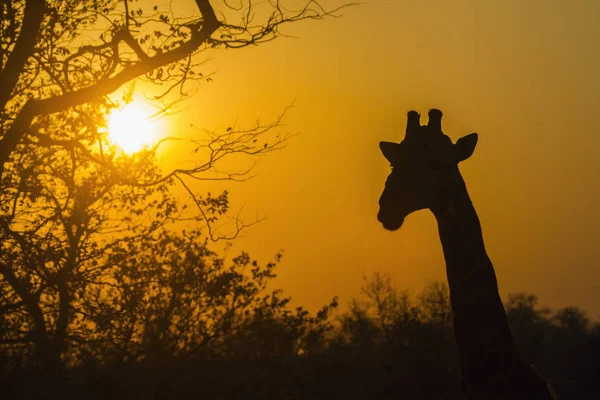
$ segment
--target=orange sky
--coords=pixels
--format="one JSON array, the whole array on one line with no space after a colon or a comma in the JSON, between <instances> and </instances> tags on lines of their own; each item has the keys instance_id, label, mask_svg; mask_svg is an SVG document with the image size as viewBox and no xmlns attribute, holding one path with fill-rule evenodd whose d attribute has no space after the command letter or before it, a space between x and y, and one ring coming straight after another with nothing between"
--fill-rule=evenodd
<instances>
[{"instance_id":1,"label":"orange sky","mask_svg":"<svg viewBox=\"0 0 600 400\"><path fill-rule=\"evenodd\" d=\"M391 273L397 286L417 293L428 281L445 279L445 267L434 217L426 210L410 216L399 232L386 232L376 219L379 198L389 167L379 152L378 141L402 139L408 109L415 109L424 114L434 106L444 111L444 131L454 140L470 132L479 132L479 143L473 157L460 166L482 223L487 250L495 266L503 298L508 292L529 291L539 295L542 304L556 307L575 305L585 308L593 319L600 317L600 110L600 2L595 0L466 1L431 1L376 0L345 11L342 18L296 24L283 29L300 39L282 38L259 47L212 52L208 69L218 72L187 104L187 110L177 116L182 128L192 123L210 129L224 129L235 120L250 123L257 117L268 120L296 99L296 104L286 120L284 131L301 133L284 150L265 157L251 182L229 185L235 210L243 203L247 216L264 215L269 219L250 229L245 237L234 242L234 249L244 249L265 262L280 249L286 250L277 282L296 303L316 308L338 294L343 304L358 294L363 275L378 270Z\"/></svg>"}]
</instances>

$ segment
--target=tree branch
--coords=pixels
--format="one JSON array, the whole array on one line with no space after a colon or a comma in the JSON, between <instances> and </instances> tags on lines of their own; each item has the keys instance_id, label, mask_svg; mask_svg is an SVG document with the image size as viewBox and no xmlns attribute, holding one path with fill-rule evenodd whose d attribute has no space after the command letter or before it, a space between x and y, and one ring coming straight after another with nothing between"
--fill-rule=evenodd
<instances>
[{"instance_id":1,"label":"tree branch","mask_svg":"<svg viewBox=\"0 0 600 400\"><path fill-rule=\"evenodd\" d=\"M195 0L203 16L203 20L199 29L193 30L190 40L179 47L170 51L158 54L145 60L140 61L125 68L116 75L102 80L95 84L73 92L66 93L62 95L41 100L29 100L20 112L9 130L0 142L0 179L3 174L5 164L36 116L50 114L66 110L77 105L100 100L104 96L116 91L120 86L137 77L145 74L157 68L180 60L191 54L196 50L219 28L220 24L216 17L209 0Z\"/></svg>"},{"instance_id":2,"label":"tree branch","mask_svg":"<svg viewBox=\"0 0 600 400\"><path fill-rule=\"evenodd\" d=\"M24 17L19 36L3 70L0 73L0 81L2 84L0 88L0 112L5 109L6 104L9 100L20 75L28 58L33 54L33 50L36 44L40 30L47 8L44 0L27 0L25 7Z\"/></svg>"}]
</instances>

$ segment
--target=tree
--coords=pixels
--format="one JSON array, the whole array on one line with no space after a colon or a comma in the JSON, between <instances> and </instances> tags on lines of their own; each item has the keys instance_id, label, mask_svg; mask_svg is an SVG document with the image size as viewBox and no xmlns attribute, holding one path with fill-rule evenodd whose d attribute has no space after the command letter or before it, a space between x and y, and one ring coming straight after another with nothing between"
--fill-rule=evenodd
<instances>
[{"instance_id":1,"label":"tree","mask_svg":"<svg viewBox=\"0 0 600 400\"><path fill-rule=\"evenodd\" d=\"M540 308L537 296L532 294L524 293L516 293L510 295L508 299L505 303L505 307L507 316L515 342L520 351L525 362L531 363L537 365L542 364L542 358L548 351L547 349L552 347L546 341L546 337L550 323L549 318L550 311L546 308Z\"/></svg>"},{"instance_id":2,"label":"tree","mask_svg":"<svg viewBox=\"0 0 600 400\"><path fill-rule=\"evenodd\" d=\"M367 310L372 309L378 327L383 333L388 337L399 319L406 320L416 316L410 305L408 291L400 291L394 287L391 276L385 273L375 271L371 278L364 276L364 283L361 289L362 294L366 296L368 300L365 306Z\"/></svg>"},{"instance_id":3,"label":"tree","mask_svg":"<svg viewBox=\"0 0 600 400\"><path fill-rule=\"evenodd\" d=\"M104 342L100 348L125 346L114 333L128 330L102 320L117 312L134 311L128 318L156 318L168 311L141 307L134 288L141 288L134 259L125 261L124 257L145 248L162 251L161 246L188 245L190 240L201 240L198 232L181 232L181 223L190 221L210 239L232 238L247 225L236 219L234 232L228 236L214 231L214 222L228 213L228 193L200 196L190 182L215 179L245 179L250 169L220 171L223 161L238 154L254 158L282 147L289 136L273 133L280 120L243 129L231 129L209 135L204 141L190 143L197 162L193 167L164 171L156 163L156 154L170 138L163 139L150 148L129 156L118 150L108 139L104 127L107 112L119 104L108 96L127 83L141 80L165 89L153 98L162 105L161 112L193 93L193 82L211 79L202 73L203 60L198 57L217 47L236 48L263 43L279 36L282 24L333 15L336 10L326 11L316 1L260 3L242 2L240 6L224 2L218 10L212 6L216 1L198 0L187 5L196 11L180 12L165 6L135 0L21 0L1 2L0 39L0 309L0 345L9 345L9 350L27 354L33 343L34 352L30 355L52 370L59 370L66 354L86 337ZM143 282L159 284L159 290L168 290L172 301L180 301L178 268L194 273L175 252L166 252L181 265L170 264L172 271ZM181 185L189 194L194 208L182 203L171 193L175 185ZM145 327L148 336L165 337L166 331L152 333ZM99 329L105 333L94 336L88 330ZM130 101L131 91L122 98Z\"/></svg>"},{"instance_id":4,"label":"tree","mask_svg":"<svg viewBox=\"0 0 600 400\"><path fill-rule=\"evenodd\" d=\"M451 312L448 287L445 283L433 282L425 287L414 301L406 290L400 290L393 284L390 274L376 272L370 277L365 277L361 293L367 297L365 301L352 300L349 308L339 319L340 323L337 332L337 340L340 346L334 350L346 356L345 363L350 365L349 370L353 371L360 368L360 374L351 380L370 382L369 387L385 393L369 393L362 397L392 397L400 395L417 398L453 398L458 391L459 371L458 356L455 349L451 321Z\"/></svg>"}]
</instances>

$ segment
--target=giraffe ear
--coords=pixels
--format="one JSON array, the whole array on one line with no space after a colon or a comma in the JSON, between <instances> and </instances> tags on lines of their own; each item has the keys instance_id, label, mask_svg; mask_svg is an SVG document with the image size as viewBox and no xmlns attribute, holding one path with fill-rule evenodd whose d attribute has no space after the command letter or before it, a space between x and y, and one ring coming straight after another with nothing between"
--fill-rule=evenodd
<instances>
[{"instance_id":1,"label":"giraffe ear","mask_svg":"<svg viewBox=\"0 0 600 400\"><path fill-rule=\"evenodd\" d=\"M473 153L475 149L478 139L478 133L473 133L463 137L458 140L454 146L456 159L457 163L465 160L469 158Z\"/></svg>"},{"instance_id":2,"label":"giraffe ear","mask_svg":"<svg viewBox=\"0 0 600 400\"><path fill-rule=\"evenodd\" d=\"M385 158L392 164L395 162L397 154L399 144L398 143L382 141L379 144L381 150Z\"/></svg>"}]
</instances>

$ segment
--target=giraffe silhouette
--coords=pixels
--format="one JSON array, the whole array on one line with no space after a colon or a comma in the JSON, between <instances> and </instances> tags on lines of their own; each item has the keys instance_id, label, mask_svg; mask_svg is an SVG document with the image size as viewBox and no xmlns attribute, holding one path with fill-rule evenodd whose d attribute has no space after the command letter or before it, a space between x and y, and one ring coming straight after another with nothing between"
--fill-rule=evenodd
<instances>
[{"instance_id":1,"label":"giraffe silhouette","mask_svg":"<svg viewBox=\"0 0 600 400\"><path fill-rule=\"evenodd\" d=\"M522 362L513 340L503 305L499 295L497 281L492 263L486 252L479 220L457 164L471 156L477 143L478 135L473 133L461 138L454 144L441 130L442 111L433 108L429 113L428 125L420 126L420 116L415 110L408 113L405 139L400 143L380 142L380 148L392 168L379 201L378 219L386 229L393 231L401 227L407 215L421 209L430 209L436 218L445 261L453 314L454 333L461 364L463 393L467 399L557 399L545 381L541 379L533 367Z\"/></svg>"}]
</instances>

